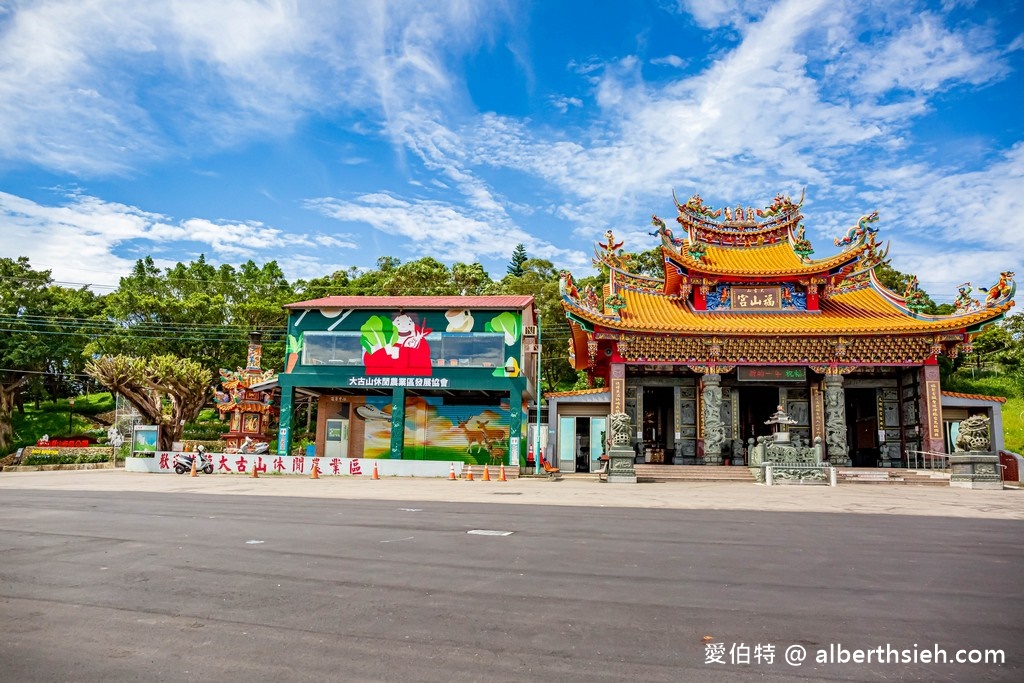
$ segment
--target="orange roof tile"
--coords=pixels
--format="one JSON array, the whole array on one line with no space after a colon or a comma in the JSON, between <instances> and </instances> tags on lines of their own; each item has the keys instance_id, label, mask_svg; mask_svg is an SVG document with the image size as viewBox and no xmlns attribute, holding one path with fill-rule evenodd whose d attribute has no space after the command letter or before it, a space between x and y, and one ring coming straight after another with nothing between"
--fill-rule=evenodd
<instances>
[{"instance_id":1,"label":"orange roof tile","mask_svg":"<svg viewBox=\"0 0 1024 683\"><path fill-rule=\"evenodd\" d=\"M627 302L618 318L598 314L563 300L563 307L580 318L607 328L628 331L690 334L787 335L925 333L957 330L990 320L1007 311L1013 305L1012 301L963 316L926 316L922 319L914 318L897 309L870 287L834 295L820 303L820 312L788 311L749 313L692 310L688 303L680 298L622 288L620 292Z\"/></svg>"},{"instance_id":2,"label":"orange roof tile","mask_svg":"<svg viewBox=\"0 0 1024 683\"><path fill-rule=\"evenodd\" d=\"M611 391L606 386L601 388L594 388L556 392L547 392L543 393L543 398L556 398L605 393Z\"/></svg>"},{"instance_id":3,"label":"orange roof tile","mask_svg":"<svg viewBox=\"0 0 1024 683\"><path fill-rule=\"evenodd\" d=\"M944 391L940 392L945 396L968 399L972 399L989 401L1001 403L1004 403L1008 400L1004 397L982 395L948 391Z\"/></svg>"},{"instance_id":4,"label":"orange roof tile","mask_svg":"<svg viewBox=\"0 0 1024 683\"><path fill-rule=\"evenodd\" d=\"M664 250L670 258L692 272L727 275L768 277L808 275L827 271L853 260L864 250L862 246L823 259L803 261L793 250L788 241L774 244L761 246L739 247L708 245L705 255L700 261L695 260L685 253L680 254L670 250Z\"/></svg>"}]
</instances>

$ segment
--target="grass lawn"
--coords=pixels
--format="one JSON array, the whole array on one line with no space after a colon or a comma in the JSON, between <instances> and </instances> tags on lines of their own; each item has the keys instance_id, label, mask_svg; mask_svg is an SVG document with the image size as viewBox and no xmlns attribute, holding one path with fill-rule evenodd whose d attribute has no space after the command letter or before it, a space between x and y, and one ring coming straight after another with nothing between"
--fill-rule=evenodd
<instances>
[{"instance_id":1,"label":"grass lawn","mask_svg":"<svg viewBox=\"0 0 1024 683\"><path fill-rule=\"evenodd\" d=\"M114 410L114 401L110 393L104 392L76 397L73 410L66 399L60 399L56 402L43 401L37 411L33 404L26 404L24 415L14 410L12 423L14 434L14 441L10 452L20 447L33 444L45 434L54 437L64 437L86 433L97 429L104 435L106 430L98 426L86 417ZM72 423L69 431L69 417Z\"/></svg>"},{"instance_id":2,"label":"grass lawn","mask_svg":"<svg viewBox=\"0 0 1024 683\"><path fill-rule=\"evenodd\" d=\"M1024 454L1024 398L1008 398L1002 409L1002 415L1005 445L1007 450L1020 454Z\"/></svg>"}]
</instances>

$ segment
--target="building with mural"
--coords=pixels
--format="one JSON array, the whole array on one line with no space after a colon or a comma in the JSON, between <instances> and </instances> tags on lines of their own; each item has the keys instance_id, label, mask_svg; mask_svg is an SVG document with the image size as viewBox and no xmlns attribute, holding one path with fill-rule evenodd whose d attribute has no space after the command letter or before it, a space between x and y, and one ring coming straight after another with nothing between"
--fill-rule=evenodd
<instances>
[{"instance_id":1,"label":"building with mural","mask_svg":"<svg viewBox=\"0 0 1024 683\"><path fill-rule=\"evenodd\" d=\"M877 240L879 213L865 214L830 246L831 255L818 258L802 224L801 203L779 194L766 208L712 209L697 194L678 207L676 233L654 215L652 236L660 241L664 278L650 278L633 273L628 255L609 230L593 261L609 276L602 290L577 288L570 273L561 273L561 301L571 329L570 364L603 381L606 389L584 398L558 397L576 413L549 409L549 443L556 443L561 466L580 455L559 452L585 441L593 446L593 423L602 419L594 402L607 401L607 413L628 413L637 461L683 465L743 464L752 438L769 434L765 421L781 406L795 422L789 431L805 444L820 438L828 460L834 465L907 466L908 454L945 452L938 356L969 352L973 337L985 326L1001 319L1012 306L1015 287L1012 271L993 277L990 288L961 284L952 315L928 315L915 277L903 292L893 292L880 282L874 270L887 259L888 247Z\"/></svg>"},{"instance_id":2,"label":"building with mural","mask_svg":"<svg viewBox=\"0 0 1024 683\"><path fill-rule=\"evenodd\" d=\"M525 455L526 406L535 394L537 324L533 296L422 297L418 296L333 296L286 305L288 316L286 361L277 381L281 391L281 415L278 439L278 452L289 453L293 437L291 419L297 394L315 397L318 405L314 453L321 457L466 462L472 464L518 464Z\"/></svg>"}]
</instances>

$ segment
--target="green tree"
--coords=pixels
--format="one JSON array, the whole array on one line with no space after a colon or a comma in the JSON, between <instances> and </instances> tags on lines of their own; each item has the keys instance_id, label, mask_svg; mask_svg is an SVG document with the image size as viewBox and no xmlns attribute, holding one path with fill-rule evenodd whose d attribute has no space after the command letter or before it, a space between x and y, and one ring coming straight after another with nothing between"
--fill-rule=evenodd
<instances>
[{"instance_id":1,"label":"green tree","mask_svg":"<svg viewBox=\"0 0 1024 683\"><path fill-rule=\"evenodd\" d=\"M147 423L160 426L159 450L170 450L174 441L180 440L186 422L194 421L206 402L214 373L194 360L168 355L155 356L148 359L119 355L103 357L89 361L84 370L113 394L118 392L137 409Z\"/></svg>"},{"instance_id":2,"label":"green tree","mask_svg":"<svg viewBox=\"0 0 1024 683\"><path fill-rule=\"evenodd\" d=\"M359 277L359 270L353 267L347 270L339 270L329 275L309 280L298 280L294 285L296 300L311 300L333 296L351 295L352 281Z\"/></svg>"},{"instance_id":3,"label":"green tree","mask_svg":"<svg viewBox=\"0 0 1024 683\"><path fill-rule=\"evenodd\" d=\"M493 294L497 292L498 286L479 263L470 264L454 263L451 270L451 277L453 288L453 294L465 296L477 296Z\"/></svg>"},{"instance_id":4,"label":"green tree","mask_svg":"<svg viewBox=\"0 0 1024 683\"><path fill-rule=\"evenodd\" d=\"M521 277L524 273L523 264L529 259L524 245L520 243L516 245L507 269L507 274L516 277Z\"/></svg>"},{"instance_id":5,"label":"green tree","mask_svg":"<svg viewBox=\"0 0 1024 683\"><path fill-rule=\"evenodd\" d=\"M886 263L881 263L875 269L875 275L885 287L902 296L908 285L916 276L896 270ZM924 295L923 300L925 307L923 312L932 315L952 312L952 306L946 305L941 309L924 290L921 290Z\"/></svg>"},{"instance_id":6,"label":"green tree","mask_svg":"<svg viewBox=\"0 0 1024 683\"><path fill-rule=\"evenodd\" d=\"M631 272L637 274L664 280L664 261L661 246L659 246L643 252L631 254Z\"/></svg>"},{"instance_id":7,"label":"green tree","mask_svg":"<svg viewBox=\"0 0 1024 683\"><path fill-rule=\"evenodd\" d=\"M49 301L50 271L36 271L31 268L28 257L20 257L16 259L0 258L0 355L0 453L6 453L11 446L13 434L11 423L16 397L37 373L46 372L47 331L45 322Z\"/></svg>"},{"instance_id":8,"label":"green tree","mask_svg":"<svg viewBox=\"0 0 1024 683\"><path fill-rule=\"evenodd\" d=\"M251 260L243 264L233 273L232 286L227 293L228 307L227 324L242 332L258 331L271 333L263 335L263 359L274 359L279 361L285 357L284 337L287 315L283 305L297 301L296 289L288 282L276 261L270 261L259 267ZM231 367L237 364L233 358L231 362L221 364Z\"/></svg>"},{"instance_id":9,"label":"green tree","mask_svg":"<svg viewBox=\"0 0 1024 683\"><path fill-rule=\"evenodd\" d=\"M248 332L253 331L278 331L277 336L266 341L283 343L284 313L280 306L294 299L294 290L288 283L275 261L259 267L249 260L237 270L228 264L216 268L201 256L189 264L179 263L162 273L149 256L138 261L129 275L121 279L117 290L106 297L104 313L115 324L108 334L96 340L89 350L94 355L130 354L148 357L167 354L196 360L209 369L242 364L246 355ZM283 346L266 351L267 357L283 357Z\"/></svg>"},{"instance_id":10,"label":"green tree","mask_svg":"<svg viewBox=\"0 0 1024 683\"><path fill-rule=\"evenodd\" d=\"M89 318L100 310L99 299L87 289L76 290L53 285L49 271L35 271L26 257L0 259L0 454L9 450L13 444L12 413L15 408L23 411L26 398L39 402L46 397L53 398L75 395L83 391L83 384L79 377L83 363L82 354L90 335L95 334L98 322Z\"/></svg>"},{"instance_id":11,"label":"green tree","mask_svg":"<svg viewBox=\"0 0 1024 683\"><path fill-rule=\"evenodd\" d=\"M569 365L567 347L569 336L569 327L564 314L558 289L558 272L549 260L529 259L523 263L523 276L508 275L501 281L498 293L532 295L541 320L542 361L541 365L542 391L551 391L571 388L576 381L576 371Z\"/></svg>"}]
</instances>

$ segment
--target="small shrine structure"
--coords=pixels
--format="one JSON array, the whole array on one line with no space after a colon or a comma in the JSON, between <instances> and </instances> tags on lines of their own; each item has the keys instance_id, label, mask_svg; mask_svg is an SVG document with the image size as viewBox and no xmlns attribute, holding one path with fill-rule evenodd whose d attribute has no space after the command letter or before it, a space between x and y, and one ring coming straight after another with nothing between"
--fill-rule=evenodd
<instances>
[{"instance_id":1,"label":"small shrine structure","mask_svg":"<svg viewBox=\"0 0 1024 683\"><path fill-rule=\"evenodd\" d=\"M879 212L868 212L834 241L835 253L817 259L802 222L803 195L797 202L780 194L765 208L712 209L696 194L682 204L675 197L677 233L654 215L652 236L659 240L664 277L656 278L636 274L622 243L609 230L595 252L594 264L608 274L604 287L577 287L570 272L560 276L561 302L570 327L569 358L571 365L609 388L609 414L625 413L635 427L630 441L640 463L645 449L665 449L665 464L738 464L749 458L750 443L767 432L763 419L777 407L788 415L787 431L804 444L822 443L824 460L832 465L907 466L907 453L945 452L938 359L970 351L973 338L983 327L1001 319L1013 305L1013 272L1003 272L982 301L973 297L970 283L960 284L953 314L930 316L915 277L902 294L888 289L877 277L876 268L887 260L889 246L877 240ZM573 422L559 416L558 429ZM555 442L572 442L559 433Z\"/></svg>"},{"instance_id":2,"label":"small shrine structure","mask_svg":"<svg viewBox=\"0 0 1024 683\"><path fill-rule=\"evenodd\" d=\"M230 430L221 437L229 451L237 450L247 437L256 442L269 442L272 437L270 432L272 420L278 413L278 408L273 405L273 380L277 377L273 370L261 370L261 332L250 332L246 368L239 368L235 371L220 369L220 388L214 387L215 406L222 420L230 418ZM271 388L257 390L252 387L270 382Z\"/></svg>"}]
</instances>

